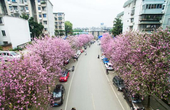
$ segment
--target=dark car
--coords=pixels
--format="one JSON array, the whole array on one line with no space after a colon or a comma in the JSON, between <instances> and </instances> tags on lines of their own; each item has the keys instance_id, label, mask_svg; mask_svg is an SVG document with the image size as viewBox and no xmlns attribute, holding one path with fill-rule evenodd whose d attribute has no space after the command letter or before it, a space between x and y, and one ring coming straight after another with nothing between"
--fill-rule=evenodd
<instances>
[{"instance_id":1,"label":"dark car","mask_svg":"<svg viewBox=\"0 0 170 110\"><path fill-rule=\"evenodd\" d=\"M123 89L123 95L125 99L129 105L131 109L132 110L145 110L144 105L143 107L142 102L140 96L138 94L132 95L127 89Z\"/></svg>"},{"instance_id":2,"label":"dark car","mask_svg":"<svg viewBox=\"0 0 170 110\"><path fill-rule=\"evenodd\" d=\"M62 84L59 84L55 86L57 87L53 90L52 95L52 99L51 104L54 108L55 107L62 105L63 103L65 90L64 86Z\"/></svg>"},{"instance_id":3,"label":"dark car","mask_svg":"<svg viewBox=\"0 0 170 110\"><path fill-rule=\"evenodd\" d=\"M116 86L118 91L122 91L124 87L124 81L118 76L114 76L112 80L113 81L113 85L115 85Z\"/></svg>"},{"instance_id":4,"label":"dark car","mask_svg":"<svg viewBox=\"0 0 170 110\"><path fill-rule=\"evenodd\" d=\"M63 71L61 77L59 79L60 82L66 82L68 80L69 76L69 70L65 69L67 70Z\"/></svg>"}]
</instances>

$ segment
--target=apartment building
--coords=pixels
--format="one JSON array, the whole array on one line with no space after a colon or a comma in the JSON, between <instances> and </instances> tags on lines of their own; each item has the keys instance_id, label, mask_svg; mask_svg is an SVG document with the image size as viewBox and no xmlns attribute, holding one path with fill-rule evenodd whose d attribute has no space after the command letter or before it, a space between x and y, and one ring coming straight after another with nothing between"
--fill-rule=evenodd
<instances>
[{"instance_id":1,"label":"apartment building","mask_svg":"<svg viewBox=\"0 0 170 110\"><path fill-rule=\"evenodd\" d=\"M129 31L132 30L138 30L142 32L147 32L149 33L154 30L158 28L163 25L164 16L166 12L164 11L165 9L166 1L168 1L169 0L164 1L166 0L129 0L125 2L123 7L124 7L123 24L123 32ZM167 6L166 9L168 8Z\"/></svg>"},{"instance_id":2,"label":"apartment building","mask_svg":"<svg viewBox=\"0 0 170 110\"><path fill-rule=\"evenodd\" d=\"M37 23L42 23L43 27L44 25L44 31L43 29L44 34L49 34L47 35L53 36L54 34L54 25L53 8L53 4L49 1L51 0L0 0L0 13L4 15L6 15L18 17L23 13L29 16L29 17L33 17L35 21L39 22Z\"/></svg>"},{"instance_id":3,"label":"apartment building","mask_svg":"<svg viewBox=\"0 0 170 110\"><path fill-rule=\"evenodd\" d=\"M65 14L61 12L57 12L59 13L52 13L54 14L55 26L56 35L60 35L64 34L65 28Z\"/></svg>"},{"instance_id":4,"label":"apartment building","mask_svg":"<svg viewBox=\"0 0 170 110\"><path fill-rule=\"evenodd\" d=\"M28 42L31 41L29 26L28 21L21 18L15 17L4 15L0 15L0 45L2 45L4 47L11 46L9 47L16 48L18 46Z\"/></svg>"}]
</instances>

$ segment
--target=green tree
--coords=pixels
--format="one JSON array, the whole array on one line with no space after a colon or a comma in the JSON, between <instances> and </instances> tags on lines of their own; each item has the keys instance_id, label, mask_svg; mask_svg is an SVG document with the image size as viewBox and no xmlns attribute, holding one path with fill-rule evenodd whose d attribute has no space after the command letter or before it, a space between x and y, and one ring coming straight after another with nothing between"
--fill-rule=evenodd
<instances>
[{"instance_id":1,"label":"green tree","mask_svg":"<svg viewBox=\"0 0 170 110\"><path fill-rule=\"evenodd\" d=\"M34 22L34 18L32 16L29 20L27 19L29 18L29 16L23 13L21 17L20 15L20 17L26 20L28 20L31 34L31 35L33 39L36 37L40 37L38 36L42 34L42 31L44 27L42 24L35 21Z\"/></svg>"},{"instance_id":2,"label":"green tree","mask_svg":"<svg viewBox=\"0 0 170 110\"><path fill-rule=\"evenodd\" d=\"M73 32L84 32L80 29L74 29Z\"/></svg>"},{"instance_id":3,"label":"green tree","mask_svg":"<svg viewBox=\"0 0 170 110\"><path fill-rule=\"evenodd\" d=\"M122 23L121 24L122 20L118 18L115 18L113 27L112 32L112 33L114 36L118 35L122 33L122 28L123 24Z\"/></svg>"},{"instance_id":4,"label":"green tree","mask_svg":"<svg viewBox=\"0 0 170 110\"><path fill-rule=\"evenodd\" d=\"M72 35L73 31L72 27L72 23L70 21L66 21L65 24L65 33L67 37L67 33L68 34Z\"/></svg>"},{"instance_id":5,"label":"green tree","mask_svg":"<svg viewBox=\"0 0 170 110\"><path fill-rule=\"evenodd\" d=\"M20 17L26 20L30 19L29 18L29 16L24 13L22 13L22 15Z\"/></svg>"}]
</instances>

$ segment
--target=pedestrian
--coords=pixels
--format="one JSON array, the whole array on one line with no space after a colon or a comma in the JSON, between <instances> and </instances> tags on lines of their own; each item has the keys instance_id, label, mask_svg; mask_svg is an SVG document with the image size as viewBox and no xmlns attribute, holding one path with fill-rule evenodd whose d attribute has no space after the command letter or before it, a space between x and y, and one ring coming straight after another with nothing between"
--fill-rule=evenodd
<instances>
[{"instance_id":1,"label":"pedestrian","mask_svg":"<svg viewBox=\"0 0 170 110\"><path fill-rule=\"evenodd\" d=\"M100 55L98 55L98 60L100 57Z\"/></svg>"},{"instance_id":2,"label":"pedestrian","mask_svg":"<svg viewBox=\"0 0 170 110\"><path fill-rule=\"evenodd\" d=\"M109 74L108 69L106 69L107 76Z\"/></svg>"},{"instance_id":3,"label":"pedestrian","mask_svg":"<svg viewBox=\"0 0 170 110\"><path fill-rule=\"evenodd\" d=\"M85 51L85 55L87 55L86 49Z\"/></svg>"},{"instance_id":4,"label":"pedestrian","mask_svg":"<svg viewBox=\"0 0 170 110\"><path fill-rule=\"evenodd\" d=\"M76 110L76 108L74 107L70 110Z\"/></svg>"}]
</instances>

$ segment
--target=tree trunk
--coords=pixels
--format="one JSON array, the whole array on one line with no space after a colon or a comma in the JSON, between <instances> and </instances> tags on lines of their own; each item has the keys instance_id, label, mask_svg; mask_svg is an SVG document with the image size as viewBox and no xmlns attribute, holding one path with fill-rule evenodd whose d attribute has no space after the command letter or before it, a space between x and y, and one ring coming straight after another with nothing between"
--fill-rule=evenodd
<instances>
[{"instance_id":1,"label":"tree trunk","mask_svg":"<svg viewBox=\"0 0 170 110\"><path fill-rule=\"evenodd\" d=\"M148 95L148 100L147 107L150 108L150 95Z\"/></svg>"}]
</instances>

